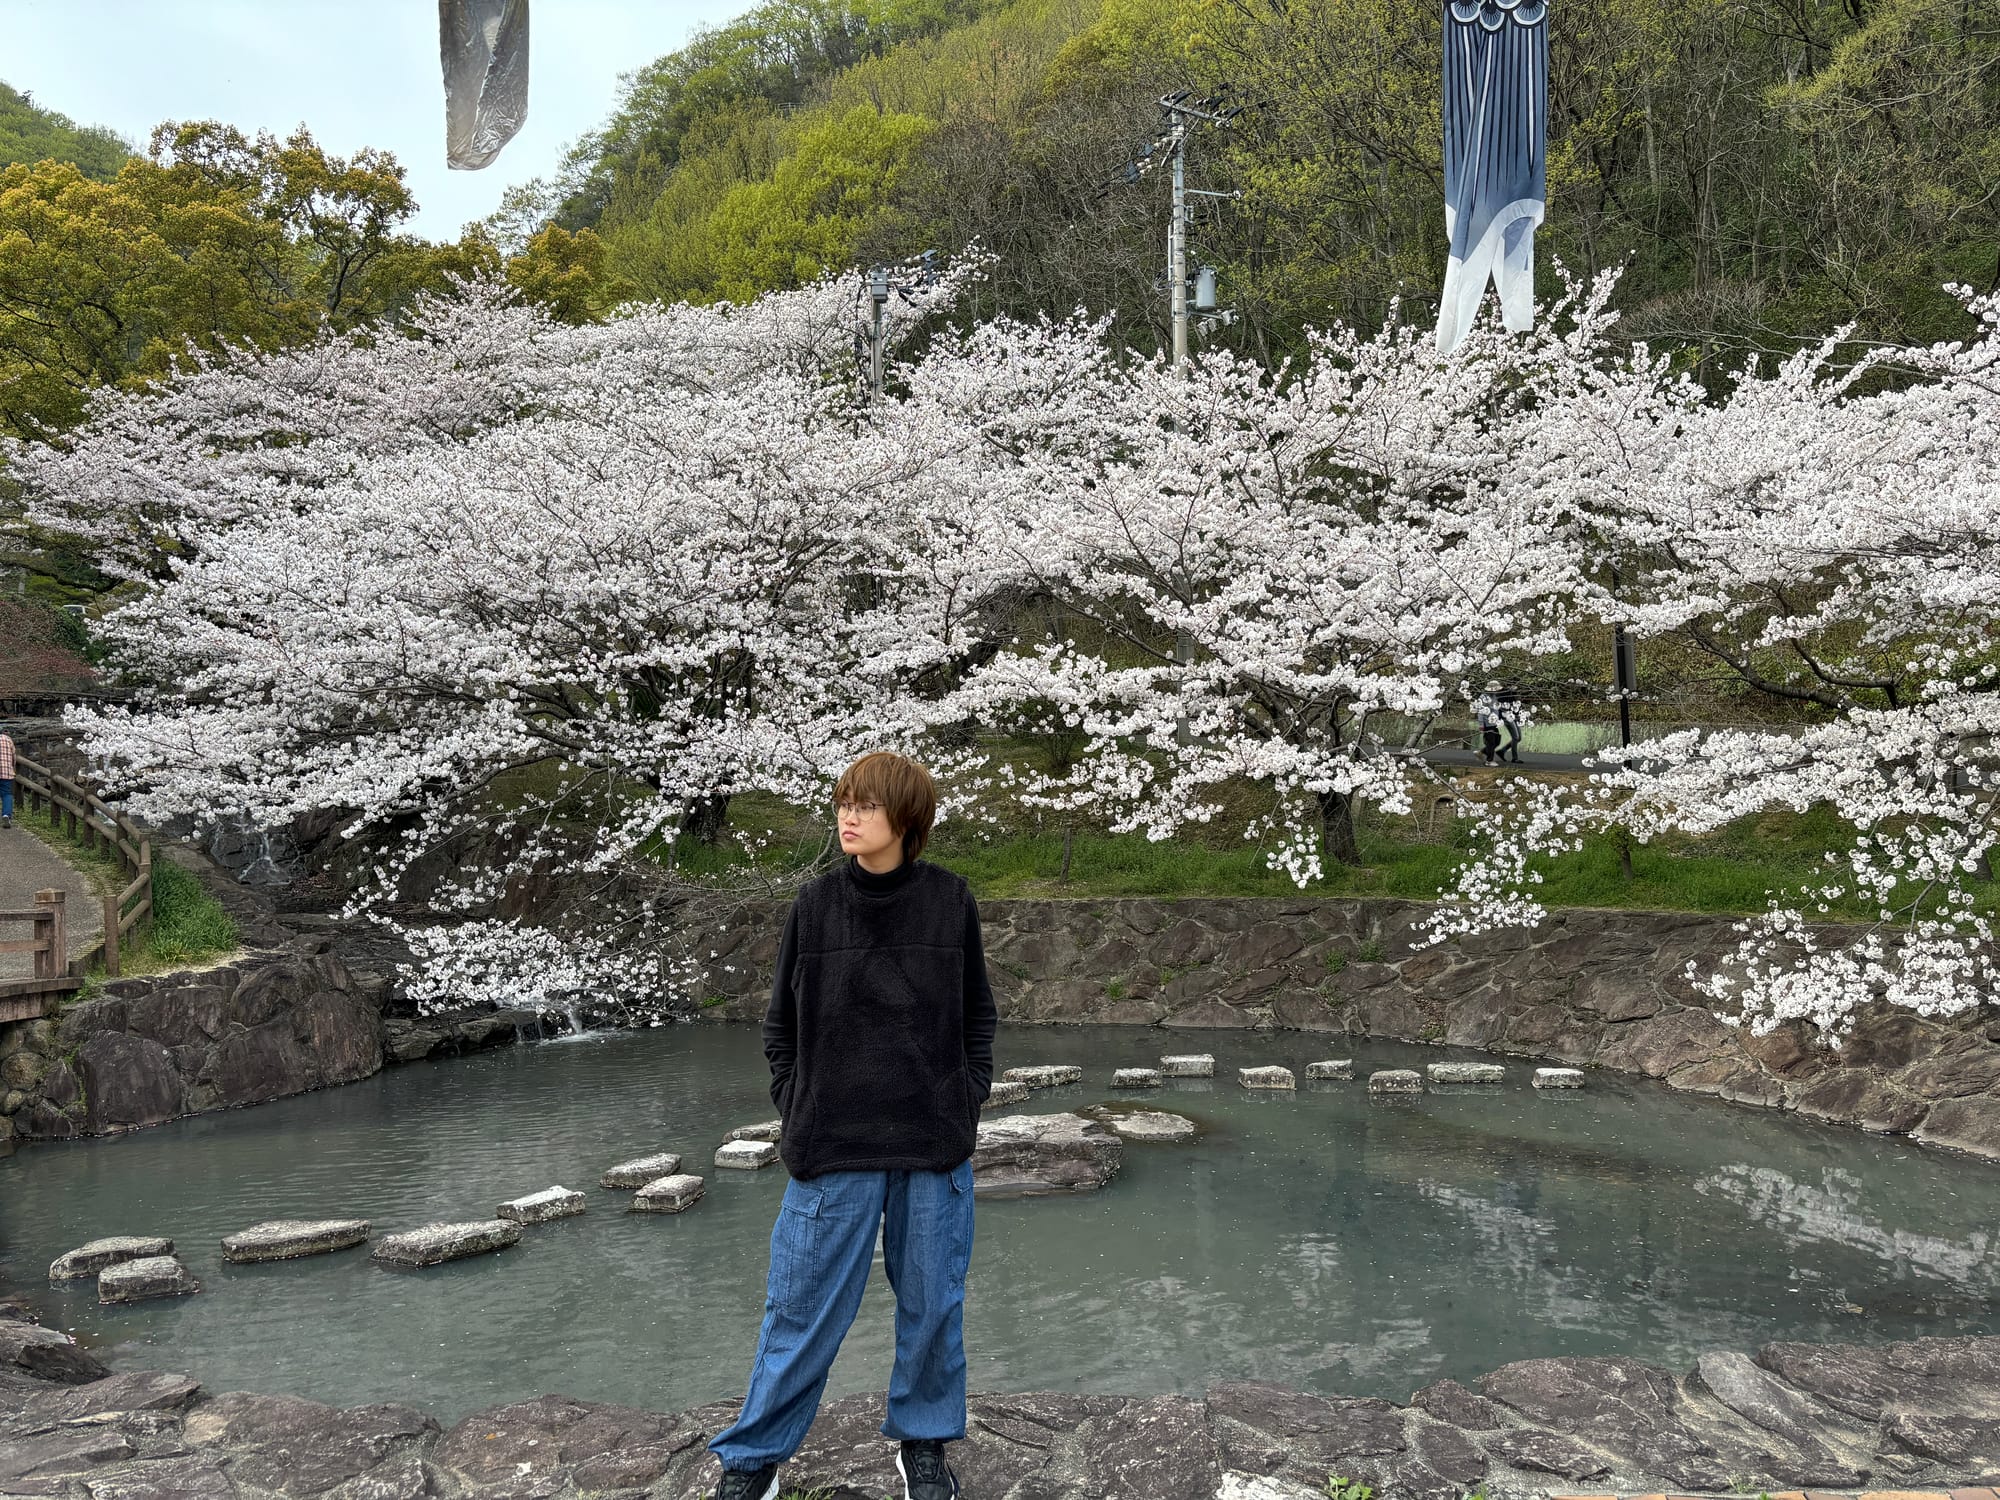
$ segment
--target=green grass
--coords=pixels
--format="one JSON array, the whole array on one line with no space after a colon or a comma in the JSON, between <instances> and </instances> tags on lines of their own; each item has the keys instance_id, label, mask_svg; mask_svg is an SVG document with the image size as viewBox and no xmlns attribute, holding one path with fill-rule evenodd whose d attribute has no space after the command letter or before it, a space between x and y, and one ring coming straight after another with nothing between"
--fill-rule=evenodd
<instances>
[{"instance_id":1,"label":"green grass","mask_svg":"<svg viewBox=\"0 0 2000 1500\"><path fill-rule=\"evenodd\" d=\"M926 857L965 876L980 899L1059 899L1319 896L1434 900L1476 838L1469 820L1366 814L1358 829L1361 867L1331 866L1302 892L1285 873L1266 867L1259 847L1226 832L1260 811L1254 788L1224 789L1225 815L1165 842L1079 827L1073 841L1070 879L1061 880L1063 840L1059 829L1037 829L1014 808L998 809L1006 821L997 829L961 821L935 828ZM1825 853L1843 854L1851 833L1824 804L1803 814L1776 812L1745 818L1701 839L1677 836L1632 848L1632 877L1623 874L1616 837L1590 838L1581 851L1538 862L1540 898L1553 907L1606 907L1742 915L1765 910L1769 891L1790 895L1825 877ZM765 794L749 794L731 802L730 825L768 840L752 859L739 848L680 844L674 854L677 873L697 881L761 871L774 877L808 863L827 849L831 819ZM1876 907L1849 902L1812 916L1827 920L1870 921ZM2000 885L1981 881L1972 887L1979 910L2000 911ZM1457 783L1461 795L1473 795L1495 775L1474 770Z\"/></svg>"},{"instance_id":2,"label":"green grass","mask_svg":"<svg viewBox=\"0 0 2000 1500\"><path fill-rule=\"evenodd\" d=\"M234 952L239 943L234 921L194 875L165 861L157 861L152 870L153 919L139 922L125 937L120 952L120 977L140 976L201 964ZM108 849L87 845L81 837L71 838L54 816L28 810L17 801L17 824L29 830L90 881L97 897L115 896L130 880L122 858ZM94 987L90 978L103 978L102 957L92 963L85 994Z\"/></svg>"}]
</instances>

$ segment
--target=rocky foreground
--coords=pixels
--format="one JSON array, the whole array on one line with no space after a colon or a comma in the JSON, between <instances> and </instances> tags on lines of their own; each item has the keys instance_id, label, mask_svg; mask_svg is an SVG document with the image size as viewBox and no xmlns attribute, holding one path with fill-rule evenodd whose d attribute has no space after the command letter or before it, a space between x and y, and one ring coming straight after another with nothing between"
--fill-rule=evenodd
<instances>
[{"instance_id":1,"label":"rocky foreground","mask_svg":"<svg viewBox=\"0 0 2000 1500\"><path fill-rule=\"evenodd\" d=\"M1478 1488L1491 1500L1578 1491L1714 1491L2000 1484L2000 1338L1922 1339L1874 1347L1772 1343L1754 1355L1708 1353L1684 1376L1629 1358L1568 1358L1519 1361L1480 1378L1477 1390L1446 1380L1416 1393L1408 1404L1318 1396L1259 1382L1220 1381L1199 1398L1039 1393L973 1395L966 1440L948 1450L968 1500L1317 1500L1332 1473L1373 1486L1380 1500L1457 1500ZM342 1500L604 1497L695 1500L716 1481L705 1441L736 1415L734 1400L670 1414L551 1395L481 1411L447 1429L422 1410L391 1403L341 1409L289 1396L206 1392L188 1375L138 1371L114 1374L51 1330L0 1320L0 1496L56 1496L71 1500L218 1500L321 1496ZM785 1487L828 1500L872 1500L899 1493L879 1392L828 1402L785 1474Z\"/></svg>"}]
</instances>

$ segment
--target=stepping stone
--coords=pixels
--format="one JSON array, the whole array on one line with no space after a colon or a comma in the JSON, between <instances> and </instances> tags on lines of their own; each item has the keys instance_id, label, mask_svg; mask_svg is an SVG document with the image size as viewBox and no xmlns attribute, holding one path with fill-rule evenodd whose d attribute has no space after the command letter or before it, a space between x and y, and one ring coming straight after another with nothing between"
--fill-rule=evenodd
<instances>
[{"instance_id":1,"label":"stepping stone","mask_svg":"<svg viewBox=\"0 0 2000 1500\"><path fill-rule=\"evenodd\" d=\"M1148 1142L1174 1142L1192 1139L1200 1132L1196 1122L1184 1116L1163 1111L1116 1108L1094 1108L1084 1113L1124 1139Z\"/></svg>"},{"instance_id":2,"label":"stepping stone","mask_svg":"<svg viewBox=\"0 0 2000 1500\"><path fill-rule=\"evenodd\" d=\"M1423 1082L1421 1076L1416 1071L1407 1069L1391 1069L1372 1072L1367 1083L1371 1093L1423 1093Z\"/></svg>"},{"instance_id":3,"label":"stepping stone","mask_svg":"<svg viewBox=\"0 0 2000 1500\"><path fill-rule=\"evenodd\" d=\"M1252 1089L1287 1090L1296 1089L1296 1079L1291 1070L1280 1066L1240 1067L1238 1074L1239 1082L1243 1087Z\"/></svg>"},{"instance_id":4,"label":"stepping stone","mask_svg":"<svg viewBox=\"0 0 2000 1500\"><path fill-rule=\"evenodd\" d=\"M683 1160L679 1154L668 1152L662 1152L614 1165L600 1176L600 1185L607 1189L634 1189L644 1186L647 1182L678 1172Z\"/></svg>"},{"instance_id":5,"label":"stepping stone","mask_svg":"<svg viewBox=\"0 0 2000 1500\"><path fill-rule=\"evenodd\" d=\"M1148 1068L1121 1068L1114 1071L1112 1082L1113 1088L1153 1088L1163 1086L1163 1076L1159 1070Z\"/></svg>"},{"instance_id":6,"label":"stepping stone","mask_svg":"<svg viewBox=\"0 0 2000 1500\"><path fill-rule=\"evenodd\" d=\"M761 1141L775 1143L780 1139L782 1121L774 1120L736 1128L725 1134L725 1142L741 1140Z\"/></svg>"},{"instance_id":7,"label":"stepping stone","mask_svg":"<svg viewBox=\"0 0 2000 1500\"><path fill-rule=\"evenodd\" d=\"M1499 1083L1505 1080L1505 1069L1503 1065L1484 1063L1433 1063L1426 1069L1431 1085L1449 1084Z\"/></svg>"},{"instance_id":8,"label":"stepping stone","mask_svg":"<svg viewBox=\"0 0 2000 1500\"><path fill-rule=\"evenodd\" d=\"M982 1103L982 1111L1019 1103L1028 1099L1032 1090L1026 1083L1009 1080L1002 1080L993 1082L988 1098Z\"/></svg>"},{"instance_id":9,"label":"stepping stone","mask_svg":"<svg viewBox=\"0 0 2000 1500\"><path fill-rule=\"evenodd\" d=\"M1082 1067L1074 1065L1040 1065L1006 1069L1003 1075L1004 1080L1026 1083L1031 1090L1079 1082L1083 1074Z\"/></svg>"},{"instance_id":10,"label":"stepping stone","mask_svg":"<svg viewBox=\"0 0 2000 1500\"><path fill-rule=\"evenodd\" d=\"M497 1210L498 1218L519 1223L539 1223L585 1213L585 1199L582 1193L566 1189L558 1185L500 1204Z\"/></svg>"},{"instance_id":11,"label":"stepping stone","mask_svg":"<svg viewBox=\"0 0 2000 1500\"><path fill-rule=\"evenodd\" d=\"M107 1266L143 1257L153 1257L172 1254L173 1240L161 1237L115 1236L93 1240L57 1258L50 1266L49 1275L52 1280L78 1279L96 1275Z\"/></svg>"},{"instance_id":12,"label":"stepping stone","mask_svg":"<svg viewBox=\"0 0 2000 1500\"><path fill-rule=\"evenodd\" d=\"M505 1248L518 1242L521 1235L520 1225L498 1218L483 1221L437 1222L381 1238L370 1258L388 1265L425 1267Z\"/></svg>"},{"instance_id":13,"label":"stepping stone","mask_svg":"<svg viewBox=\"0 0 2000 1500\"><path fill-rule=\"evenodd\" d=\"M1074 1113L1013 1115L977 1125L977 1146L972 1158L975 1196L1035 1196L1093 1190L1106 1185L1121 1169L1123 1141L1098 1122Z\"/></svg>"},{"instance_id":14,"label":"stepping stone","mask_svg":"<svg viewBox=\"0 0 2000 1500\"><path fill-rule=\"evenodd\" d=\"M1351 1081L1353 1077L1353 1064L1351 1059L1317 1061L1308 1064L1306 1074L1308 1080L1328 1080Z\"/></svg>"},{"instance_id":15,"label":"stepping stone","mask_svg":"<svg viewBox=\"0 0 2000 1500\"><path fill-rule=\"evenodd\" d=\"M1213 1077L1215 1072L1215 1058L1208 1054L1168 1055L1160 1057L1161 1071L1166 1077Z\"/></svg>"},{"instance_id":16,"label":"stepping stone","mask_svg":"<svg viewBox=\"0 0 2000 1500\"><path fill-rule=\"evenodd\" d=\"M176 1256L163 1254L122 1261L106 1266L98 1275L98 1299L101 1304L117 1304L199 1292L200 1284Z\"/></svg>"},{"instance_id":17,"label":"stepping stone","mask_svg":"<svg viewBox=\"0 0 2000 1500\"><path fill-rule=\"evenodd\" d=\"M1580 1069L1543 1067L1536 1070L1532 1086L1539 1088L1578 1089L1584 1087L1584 1074Z\"/></svg>"},{"instance_id":18,"label":"stepping stone","mask_svg":"<svg viewBox=\"0 0 2000 1500\"><path fill-rule=\"evenodd\" d=\"M778 1151L774 1143L740 1140L725 1143L715 1152L714 1165L718 1168L755 1170L769 1165L778 1160Z\"/></svg>"},{"instance_id":19,"label":"stepping stone","mask_svg":"<svg viewBox=\"0 0 2000 1500\"><path fill-rule=\"evenodd\" d=\"M259 1223L222 1239L221 1246L225 1262L250 1263L302 1257L348 1248L366 1241L370 1231L370 1221L353 1219L302 1220L278 1219Z\"/></svg>"},{"instance_id":20,"label":"stepping stone","mask_svg":"<svg viewBox=\"0 0 2000 1500\"><path fill-rule=\"evenodd\" d=\"M676 1174L659 1178L642 1186L634 1195L629 1211L664 1213L679 1213L692 1206L705 1193L705 1181L700 1175Z\"/></svg>"}]
</instances>

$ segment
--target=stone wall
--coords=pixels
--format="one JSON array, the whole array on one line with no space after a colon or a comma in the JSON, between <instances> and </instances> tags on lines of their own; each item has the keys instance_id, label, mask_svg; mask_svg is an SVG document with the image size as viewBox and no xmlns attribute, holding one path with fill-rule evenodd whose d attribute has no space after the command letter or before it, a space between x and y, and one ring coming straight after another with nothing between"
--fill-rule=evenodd
<instances>
[{"instance_id":1,"label":"stone wall","mask_svg":"<svg viewBox=\"0 0 2000 1500\"><path fill-rule=\"evenodd\" d=\"M1195 1029L1283 1029L1434 1043L1642 1074L1679 1089L1892 1133L2000 1159L2000 1015L1993 1007L1945 1022L1881 1006L1860 1018L1855 1035L1837 1052L1816 1046L1795 1023L1759 1039L1718 1020L1683 976L1687 963L1718 964L1738 940L1731 918L1582 908L1556 911L1536 930L1509 930L1413 949L1427 906L1413 901L1246 899L990 901L980 907L988 965L1001 1015L1011 1021L1136 1024ZM763 1014L783 911L780 905L760 924L723 933L704 983L710 1017L752 1020Z\"/></svg>"},{"instance_id":2,"label":"stone wall","mask_svg":"<svg viewBox=\"0 0 2000 1500\"><path fill-rule=\"evenodd\" d=\"M343 964L330 953L292 952L259 955L212 969L109 982L95 998L66 1007L60 1016L0 1029L0 1138L51 1139L116 1133L195 1113L260 1102L369 1076L383 1064L378 997L364 992Z\"/></svg>"}]
</instances>

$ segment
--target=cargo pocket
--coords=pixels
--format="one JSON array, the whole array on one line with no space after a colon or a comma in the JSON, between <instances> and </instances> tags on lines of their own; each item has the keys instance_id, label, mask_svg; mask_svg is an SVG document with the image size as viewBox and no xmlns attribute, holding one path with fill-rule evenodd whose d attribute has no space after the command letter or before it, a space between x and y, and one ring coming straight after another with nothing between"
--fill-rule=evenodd
<instances>
[{"instance_id":1,"label":"cargo pocket","mask_svg":"<svg viewBox=\"0 0 2000 1500\"><path fill-rule=\"evenodd\" d=\"M812 1310L818 1273L816 1268L824 1190L794 1180L787 1186L772 1237L766 1302L770 1308L795 1316L803 1316Z\"/></svg>"},{"instance_id":2,"label":"cargo pocket","mask_svg":"<svg viewBox=\"0 0 2000 1500\"><path fill-rule=\"evenodd\" d=\"M972 1162L969 1158L947 1173L950 1190L948 1227L951 1239L948 1261L952 1282L962 1286L968 1274L973 1242L974 1220L974 1172Z\"/></svg>"}]
</instances>

